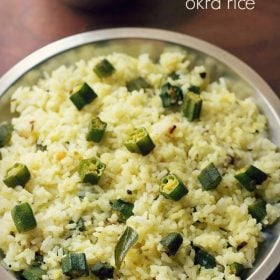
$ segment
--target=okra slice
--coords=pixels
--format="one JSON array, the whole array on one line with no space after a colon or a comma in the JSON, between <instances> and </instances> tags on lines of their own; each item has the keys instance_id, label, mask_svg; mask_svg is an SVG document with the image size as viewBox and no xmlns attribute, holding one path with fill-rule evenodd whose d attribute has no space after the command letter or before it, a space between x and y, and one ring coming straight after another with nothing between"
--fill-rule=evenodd
<instances>
[{"instance_id":1,"label":"okra slice","mask_svg":"<svg viewBox=\"0 0 280 280\"><path fill-rule=\"evenodd\" d=\"M103 59L95 66L93 70L98 77L101 78L106 78L110 76L116 71L114 67L107 59Z\"/></svg>"},{"instance_id":2,"label":"okra slice","mask_svg":"<svg viewBox=\"0 0 280 280\"><path fill-rule=\"evenodd\" d=\"M133 211L134 205L133 203L123 201L122 199L118 199L113 202L111 206L113 210L118 211L120 215L121 221L126 221L129 217L133 215Z\"/></svg>"},{"instance_id":3,"label":"okra slice","mask_svg":"<svg viewBox=\"0 0 280 280\"><path fill-rule=\"evenodd\" d=\"M247 168L246 173L250 178L254 179L257 185L259 185L263 183L268 177L268 175L264 172L256 167L252 165L251 165Z\"/></svg>"},{"instance_id":4,"label":"okra slice","mask_svg":"<svg viewBox=\"0 0 280 280\"><path fill-rule=\"evenodd\" d=\"M206 167L204 168L198 176L198 179L202 186L204 190L211 190L217 188L222 179L222 178L218 170L213 163L211 163Z\"/></svg>"},{"instance_id":5,"label":"okra slice","mask_svg":"<svg viewBox=\"0 0 280 280\"><path fill-rule=\"evenodd\" d=\"M135 90L136 91L140 91L138 90L149 88L150 86L150 85L143 77L139 77L134 79L133 79L128 82L127 82L126 86L129 92L131 92Z\"/></svg>"},{"instance_id":6,"label":"okra slice","mask_svg":"<svg viewBox=\"0 0 280 280\"><path fill-rule=\"evenodd\" d=\"M216 266L216 262L214 257L210 254L204 250L196 246L192 246L195 252L194 264L196 265L198 264L205 267L205 268L210 269L208 268L213 268Z\"/></svg>"},{"instance_id":7,"label":"okra slice","mask_svg":"<svg viewBox=\"0 0 280 280\"><path fill-rule=\"evenodd\" d=\"M114 271L114 267L109 264L110 263L104 262L100 262L95 263L91 269L92 274L93 274L97 277L102 280L104 279L108 279L113 278Z\"/></svg>"},{"instance_id":8,"label":"okra slice","mask_svg":"<svg viewBox=\"0 0 280 280\"><path fill-rule=\"evenodd\" d=\"M155 146L146 129L144 128L137 128L137 130L136 128L127 140L126 140L124 144L129 151L133 153L139 153L143 155L146 155L150 153L155 147Z\"/></svg>"},{"instance_id":9,"label":"okra slice","mask_svg":"<svg viewBox=\"0 0 280 280\"><path fill-rule=\"evenodd\" d=\"M202 107L202 98L197 94L190 92L185 95L185 96L182 108L184 116L190 121L195 121L193 120L199 119L201 113Z\"/></svg>"},{"instance_id":10,"label":"okra slice","mask_svg":"<svg viewBox=\"0 0 280 280\"><path fill-rule=\"evenodd\" d=\"M13 127L10 123L3 123L1 124L0 125L0 148L1 148L9 144L10 140L12 135Z\"/></svg>"},{"instance_id":11,"label":"okra slice","mask_svg":"<svg viewBox=\"0 0 280 280\"><path fill-rule=\"evenodd\" d=\"M29 231L35 228L36 228L37 224L33 211L29 203L25 202L17 205L12 209L11 214L13 220L18 232L21 233Z\"/></svg>"},{"instance_id":12,"label":"okra slice","mask_svg":"<svg viewBox=\"0 0 280 280\"><path fill-rule=\"evenodd\" d=\"M164 108L180 105L182 103L183 97L183 93L180 87L169 84L171 83L167 83L163 85L161 89L160 97L162 101L162 104Z\"/></svg>"},{"instance_id":13,"label":"okra slice","mask_svg":"<svg viewBox=\"0 0 280 280\"><path fill-rule=\"evenodd\" d=\"M200 94L201 89L200 86L197 86L193 85L189 87L188 90L193 93L198 94Z\"/></svg>"},{"instance_id":14,"label":"okra slice","mask_svg":"<svg viewBox=\"0 0 280 280\"><path fill-rule=\"evenodd\" d=\"M181 180L174 174L168 174L168 175L162 178L160 188L160 193L165 197L172 200L177 201L179 200L188 193L188 190Z\"/></svg>"},{"instance_id":15,"label":"okra slice","mask_svg":"<svg viewBox=\"0 0 280 280\"><path fill-rule=\"evenodd\" d=\"M183 239L181 235L179 233L173 232L164 237L160 242L162 246L166 249L166 253L170 256L172 255L173 256L175 255L182 244L183 243Z\"/></svg>"},{"instance_id":16,"label":"okra slice","mask_svg":"<svg viewBox=\"0 0 280 280\"><path fill-rule=\"evenodd\" d=\"M235 262L231 264L230 265L230 271L231 273L236 275L237 276L241 276L241 274L242 274L244 270L244 266L242 264Z\"/></svg>"},{"instance_id":17,"label":"okra slice","mask_svg":"<svg viewBox=\"0 0 280 280\"><path fill-rule=\"evenodd\" d=\"M97 142L97 143L101 141L105 132L107 125L107 123L102 121L99 117L95 117L90 123L88 131L86 138L89 141Z\"/></svg>"},{"instance_id":18,"label":"okra slice","mask_svg":"<svg viewBox=\"0 0 280 280\"><path fill-rule=\"evenodd\" d=\"M97 95L91 87L85 82L80 86L79 86L75 89L75 93L70 96L70 99L79 111L80 110L85 106L88 104L90 104L97 96Z\"/></svg>"},{"instance_id":19,"label":"okra slice","mask_svg":"<svg viewBox=\"0 0 280 280\"><path fill-rule=\"evenodd\" d=\"M89 275L88 266L86 258L86 255L83 253L70 253L61 259L61 265L63 274L73 278L77 278L83 276L87 276Z\"/></svg>"},{"instance_id":20,"label":"okra slice","mask_svg":"<svg viewBox=\"0 0 280 280\"><path fill-rule=\"evenodd\" d=\"M39 267L37 266L30 266L23 271L22 276L27 280L41 280L43 275L44 275L47 273Z\"/></svg>"},{"instance_id":21,"label":"okra slice","mask_svg":"<svg viewBox=\"0 0 280 280\"><path fill-rule=\"evenodd\" d=\"M20 185L20 186L24 187L31 177L31 175L26 165L20 163L16 163L14 166L7 170L6 176L4 177L3 182L9 187L13 188Z\"/></svg>"},{"instance_id":22,"label":"okra slice","mask_svg":"<svg viewBox=\"0 0 280 280\"><path fill-rule=\"evenodd\" d=\"M265 201L261 200L257 200L257 201L248 207L248 210L252 217L256 219L258 221L256 222L261 222L266 215L267 215L266 209L266 205Z\"/></svg>"},{"instance_id":23,"label":"okra slice","mask_svg":"<svg viewBox=\"0 0 280 280\"><path fill-rule=\"evenodd\" d=\"M235 175L235 177L243 187L252 192L253 191L256 189L256 185L259 185L263 183L268 177L268 175L264 172L256 167L252 165L249 166L249 167L242 169L239 173Z\"/></svg>"},{"instance_id":24,"label":"okra slice","mask_svg":"<svg viewBox=\"0 0 280 280\"><path fill-rule=\"evenodd\" d=\"M106 165L96 158L88 158L90 159L85 159L81 160L78 170L78 172L83 183L97 184L104 171L106 167Z\"/></svg>"}]
</instances>

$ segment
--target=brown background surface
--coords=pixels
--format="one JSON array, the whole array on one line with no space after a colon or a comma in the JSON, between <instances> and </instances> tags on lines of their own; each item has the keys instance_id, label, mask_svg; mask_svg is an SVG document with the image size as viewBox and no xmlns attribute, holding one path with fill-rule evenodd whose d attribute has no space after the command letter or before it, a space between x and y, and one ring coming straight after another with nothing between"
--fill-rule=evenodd
<instances>
[{"instance_id":1,"label":"brown background surface","mask_svg":"<svg viewBox=\"0 0 280 280\"><path fill-rule=\"evenodd\" d=\"M229 10L224 9L219 11L209 10L191 12L186 10L184 0L130 0L125 4L119 5L101 10L84 11L67 6L58 0L0 0L0 25L1 29L0 46L0 76L18 61L33 51L53 41L69 35L81 32L103 28L132 26L153 27L168 29L194 36L210 42L227 50L244 61L257 71L270 85L280 98L280 73L279 69L280 55L280 0L256 0L256 8L252 11ZM280 274L275 274L274 279L280 279Z\"/></svg>"},{"instance_id":2,"label":"brown background surface","mask_svg":"<svg viewBox=\"0 0 280 280\"><path fill-rule=\"evenodd\" d=\"M280 97L280 73L279 69L280 55L280 0L256 0L256 8L252 11L228 10L224 9L219 11L211 10L187 11L184 0L167 1L163 0L130 0L125 3L101 10L84 11L66 6L62 1L56 0L0 0L0 25L1 29L0 50L1 59L0 70L0 76L17 62L31 52L53 41L66 36L85 31L112 27L139 26L163 28L188 34L208 41L229 51L244 61L257 71L270 85Z\"/></svg>"}]
</instances>

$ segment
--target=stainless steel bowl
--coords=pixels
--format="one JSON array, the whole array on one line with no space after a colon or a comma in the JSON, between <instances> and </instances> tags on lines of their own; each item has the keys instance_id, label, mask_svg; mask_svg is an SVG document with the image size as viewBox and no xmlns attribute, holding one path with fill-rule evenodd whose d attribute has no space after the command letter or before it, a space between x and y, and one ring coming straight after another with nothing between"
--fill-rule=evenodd
<instances>
[{"instance_id":1,"label":"stainless steel bowl","mask_svg":"<svg viewBox=\"0 0 280 280\"><path fill-rule=\"evenodd\" d=\"M237 91L240 96L252 96L256 102L268 119L269 125L269 137L279 148L280 144L280 101L275 94L262 78L240 60L223 50L208 43L192 37L172 32L156 29L134 28L117 28L84 33L65 38L49 45L35 52L24 59L7 72L0 80L0 121L7 120L13 116L9 113L9 102L11 95L16 87L23 85L32 85L41 77L44 71L50 71L62 64L68 65L80 59L87 59L91 57L114 52L124 52L134 56L144 52L150 54L153 59L157 60L163 49L168 48L176 48L186 50L190 55L194 63L204 63L211 71L212 79L222 76L226 76L233 90ZM280 221L276 224L264 230L264 241L260 246L254 266L248 273L247 279L253 280L262 280L267 278L277 266L280 260L279 252L280 248ZM3 280L15 279L15 276L0 267L0 279Z\"/></svg>"}]
</instances>

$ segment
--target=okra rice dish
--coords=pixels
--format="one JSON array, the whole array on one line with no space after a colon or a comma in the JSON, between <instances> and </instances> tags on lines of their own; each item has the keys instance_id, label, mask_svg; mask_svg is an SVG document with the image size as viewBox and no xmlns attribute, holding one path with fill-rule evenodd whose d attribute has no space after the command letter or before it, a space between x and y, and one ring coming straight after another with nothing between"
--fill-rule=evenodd
<instances>
[{"instance_id":1,"label":"okra rice dish","mask_svg":"<svg viewBox=\"0 0 280 280\"><path fill-rule=\"evenodd\" d=\"M187 54L179 51L162 52L159 61L154 61L145 53L136 58L120 53L79 61L71 66L62 66L52 72L46 73L33 87L20 87L13 93L10 104L11 112L16 114L12 121L0 124L0 225L1 229L0 244L3 265L28 280L69 279L155 279L159 280L176 279L240 279L245 271L253 266L257 249L264 238L262 230L276 221L279 216L280 182L280 154L278 148L267 137L267 121L251 98L238 98L222 77L216 81L210 81L211 72L203 65L192 65Z\"/></svg>"}]
</instances>

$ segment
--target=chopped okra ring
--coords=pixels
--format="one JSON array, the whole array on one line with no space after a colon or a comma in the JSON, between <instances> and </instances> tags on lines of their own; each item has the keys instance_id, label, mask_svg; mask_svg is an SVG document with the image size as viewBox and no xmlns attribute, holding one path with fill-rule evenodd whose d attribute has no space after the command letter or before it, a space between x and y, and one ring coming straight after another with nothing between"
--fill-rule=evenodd
<instances>
[{"instance_id":1,"label":"chopped okra ring","mask_svg":"<svg viewBox=\"0 0 280 280\"><path fill-rule=\"evenodd\" d=\"M169 84L171 83L167 83L163 85L161 89L160 98L161 98L163 107L168 108L166 107L176 106L181 104L183 100L183 93L180 87Z\"/></svg>"},{"instance_id":2,"label":"chopped okra ring","mask_svg":"<svg viewBox=\"0 0 280 280\"><path fill-rule=\"evenodd\" d=\"M160 193L165 197L172 200L177 201L179 200L188 193L188 190L181 180L175 175L173 174L168 174L168 175L163 178L162 177L160 188Z\"/></svg>"},{"instance_id":3,"label":"chopped okra ring","mask_svg":"<svg viewBox=\"0 0 280 280\"><path fill-rule=\"evenodd\" d=\"M115 200L112 204L112 209L118 212L119 212L121 220L122 221L126 221L129 217L133 215L133 211L134 205L133 203L123 201L122 199L117 199L119 200Z\"/></svg>"},{"instance_id":4,"label":"chopped okra ring","mask_svg":"<svg viewBox=\"0 0 280 280\"><path fill-rule=\"evenodd\" d=\"M35 266L30 266L23 271L22 276L27 280L41 280L43 275L44 275L47 273L39 267Z\"/></svg>"},{"instance_id":5,"label":"chopped okra ring","mask_svg":"<svg viewBox=\"0 0 280 280\"><path fill-rule=\"evenodd\" d=\"M244 270L244 266L242 264L235 262L231 264L230 265L230 271L231 273L236 275L237 276L241 276L241 274L242 274Z\"/></svg>"},{"instance_id":6,"label":"chopped okra ring","mask_svg":"<svg viewBox=\"0 0 280 280\"><path fill-rule=\"evenodd\" d=\"M175 255L182 244L183 243L183 239L181 235L178 233L173 232L165 236L160 242L162 246L166 249L166 253L170 256L174 256Z\"/></svg>"},{"instance_id":7,"label":"chopped okra ring","mask_svg":"<svg viewBox=\"0 0 280 280\"><path fill-rule=\"evenodd\" d=\"M26 232L35 228L36 228L37 224L33 211L29 203L23 203L16 205L11 212L12 218L16 227L18 232L21 233Z\"/></svg>"},{"instance_id":8,"label":"chopped okra ring","mask_svg":"<svg viewBox=\"0 0 280 280\"><path fill-rule=\"evenodd\" d=\"M194 264L196 265L198 264L205 267L205 268L210 269L208 268L213 268L216 266L216 262L214 257L210 254L204 250L198 247L193 245L194 246L192 246L195 252Z\"/></svg>"},{"instance_id":9,"label":"chopped okra ring","mask_svg":"<svg viewBox=\"0 0 280 280\"><path fill-rule=\"evenodd\" d=\"M12 135L13 127L10 123L3 123L1 124L0 125L0 148L5 146L9 144L10 140Z\"/></svg>"},{"instance_id":10,"label":"chopped okra ring","mask_svg":"<svg viewBox=\"0 0 280 280\"><path fill-rule=\"evenodd\" d=\"M83 276L87 276L89 275L88 266L86 258L86 255L83 253L70 253L61 259L61 265L63 274L73 278L77 278Z\"/></svg>"},{"instance_id":11,"label":"chopped okra ring","mask_svg":"<svg viewBox=\"0 0 280 280\"><path fill-rule=\"evenodd\" d=\"M198 179L202 186L204 190L211 190L217 188L222 179L222 178L218 170L213 163L211 163L205 168L204 168L198 176Z\"/></svg>"},{"instance_id":12,"label":"chopped okra ring","mask_svg":"<svg viewBox=\"0 0 280 280\"><path fill-rule=\"evenodd\" d=\"M70 99L79 111L80 110L85 106L88 104L90 104L97 96L97 95L94 91L88 84L84 82L82 85L77 87L75 91L70 97Z\"/></svg>"},{"instance_id":13,"label":"chopped okra ring","mask_svg":"<svg viewBox=\"0 0 280 280\"><path fill-rule=\"evenodd\" d=\"M251 192L255 190L256 189L256 185L259 185L263 183L268 177L268 175L264 172L256 167L252 165L251 165L247 168L242 169L239 173L235 175L235 177L242 186L246 189Z\"/></svg>"},{"instance_id":14,"label":"chopped okra ring","mask_svg":"<svg viewBox=\"0 0 280 280\"><path fill-rule=\"evenodd\" d=\"M7 170L6 176L4 177L3 182L9 187L13 188L20 185L20 186L24 187L31 177L31 175L26 165L20 163L16 163L14 166Z\"/></svg>"},{"instance_id":15,"label":"chopped okra ring","mask_svg":"<svg viewBox=\"0 0 280 280\"><path fill-rule=\"evenodd\" d=\"M104 59L98 63L94 68L93 70L98 77L101 78L105 78L110 76L116 71L114 67L107 59Z\"/></svg>"},{"instance_id":16,"label":"chopped okra ring","mask_svg":"<svg viewBox=\"0 0 280 280\"><path fill-rule=\"evenodd\" d=\"M97 142L97 143L101 141L104 135L107 125L107 123L103 122L99 117L95 117L91 122L89 126L89 129L86 138L89 141Z\"/></svg>"},{"instance_id":17,"label":"chopped okra ring","mask_svg":"<svg viewBox=\"0 0 280 280\"><path fill-rule=\"evenodd\" d=\"M106 165L96 158L89 158L91 159L87 159L81 160L78 170L78 172L83 183L97 184L104 171L106 167Z\"/></svg>"},{"instance_id":18,"label":"chopped okra ring","mask_svg":"<svg viewBox=\"0 0 280 280\"><path fill-rule=\"evenodd\" d=\"M126 86L129 92L131 92L135 90L136 91L140 91L138 90L149 88L150 86L150 85L143 77L140 77L136 78L127 82Z\"/></svg>"},{"instance_id":19,"label":"chopped okra ring","mask_svg":"<svg viewBox=\"0 0 280 280\"><path fill-rule=\"evenodd\" d=\"M155 147L155 146L146 129L144 128L137 128L139 129L135 129L128 139L124 143L126 147L130 152L134 153L138 153L144 155L146 155L150 153Z\"/></svg>"},{"instance_id":20,"label":"chopped okra ring","mask_svg":"<svg viewBox=\"0 0 280 280\"><path fill-rule=\"evenodd\" d=\"M190 92L185 95L185 96L182 108L184 116L190 121L195 121L193 120L199 119L201 113L202 105L202 98L197 94Z\"/></svg>"},{"instance_id":21,"label":"chopped okra ring","mask_svg":"<svg viewBox=\"0 0 280 280\"><path fill-rule=\"evenodd\" d=\"M248 210L252 217L256 219L257 222L261 222L267 214L266 209L266 205L265 201L261 200L257 200L257 201L248 207Z\"/></svg>"},{"instance_id":22,"label":"chopped okra ring","mask_svg":"<svg viewBox=\"0 0 280 280\"><path fill-rule=\"evenodd\" d=\"M97 277L102 280L104 279L108 279L113 278L114 271L114 267L110 265L111 264L104 262L102 262L98 261L100 262L95 263L91 269L92 274L93 274Z\"/></svg>"}]
</instances>

